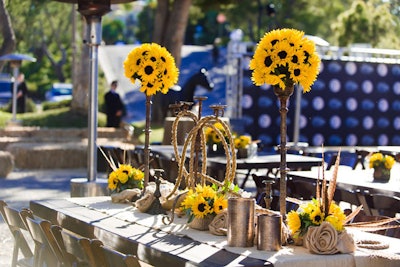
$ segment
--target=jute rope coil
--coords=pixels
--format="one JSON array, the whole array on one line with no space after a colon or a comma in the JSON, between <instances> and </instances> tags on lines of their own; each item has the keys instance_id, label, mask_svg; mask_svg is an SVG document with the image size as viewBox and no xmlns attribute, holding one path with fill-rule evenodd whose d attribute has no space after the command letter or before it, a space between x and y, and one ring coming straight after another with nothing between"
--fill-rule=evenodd
<instances>
[{"instance_id":1,"label":"jute rope coil","mask_svg":"<svg viewBox=\"0 0 400 267\"><path fill-rule=\"evenodd\" d=\"M378 250L382 249L386 249L390 246L388 245L390 244L375 240L360 240L356 242L357 247L365 248L370 249Z\"/></svg>"},{"instance_id":2,"label":"jute rope coil","mask_svg":"<svg viewBox=\"0 0 400 267\"><path fill-rule=\"evenodd\" d=\"M225 181L233 182L236 171L236 156L233 139L229 126L221 119L215 116L206 116L200 119L192 112L187 110L183 110L177 114L172 126L172 142L176 159L178 163L178 176L176 180L174 189L167 198L171 197L177 191L184 178L188 188L194 188L196 183L196 179L199 179L203 185L207 181L222 186ZM226 159L226 165L225 178L223 182L217 180L207 174L207 158L206 137L203 130L207 127L212 128L220 139L224 148ZM195 126L190 131L183 145L182 154L179 154L177 135L177 131L180 120L183 117L190 117L195 122ZM196 145L200 144L200 149L202 158L201 171L195 172L195 161ZM189 171L186 170L185 164L188 147L190 147L189 167ZM218 129L214 125L214 123L219 123L222 125L225 135Z\"/></svg>"}]
</instances>

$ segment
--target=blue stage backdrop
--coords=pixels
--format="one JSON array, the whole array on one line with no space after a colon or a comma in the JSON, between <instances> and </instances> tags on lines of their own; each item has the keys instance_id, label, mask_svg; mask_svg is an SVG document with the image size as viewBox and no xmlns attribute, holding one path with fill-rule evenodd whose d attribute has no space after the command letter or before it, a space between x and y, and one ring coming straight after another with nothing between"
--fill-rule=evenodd
<instances>
[{"instance_id":1,"label":"blue stage backdrop","mask_svg":"<svg viewBox=\"0 0 400 267\"><path fill-rule=\"evenodd\" d=\"M308 143L313 146L357 146L396 145L400 145L400 68L398 64L328 60L323 60L321 64L321 71L310 93L301 94L300 136L299 141ZM251 82L251 71L246 70L244 74L244 85L242 106L246 132L252 135L254 139L258 139L268 146L274 146L280 143L280 124L279 103L270 85L258 87ZM288 128L288 142L293 141L296 92L290 98L287 124Z\"/></svg>"}]
</instances>

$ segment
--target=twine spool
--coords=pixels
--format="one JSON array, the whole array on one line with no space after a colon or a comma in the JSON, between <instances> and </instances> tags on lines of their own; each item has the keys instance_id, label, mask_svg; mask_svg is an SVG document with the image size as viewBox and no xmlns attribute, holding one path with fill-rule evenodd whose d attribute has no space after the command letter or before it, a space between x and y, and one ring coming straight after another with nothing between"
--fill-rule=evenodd
<instances>
[{"instance_id":1,"label":"twine spool","mask_svg":"<svg viewBox=\"0 0 400 267\"><path fill-rule=\"evenodd\" d=\"M253 243L255 231L255 224L254 220L255 210L255 200L251 198L240 198L234 197L228 199L228 229L227 233L228 241L228 246L235 247L249 247L253 246Z\"/></svg>"}]
</instances>

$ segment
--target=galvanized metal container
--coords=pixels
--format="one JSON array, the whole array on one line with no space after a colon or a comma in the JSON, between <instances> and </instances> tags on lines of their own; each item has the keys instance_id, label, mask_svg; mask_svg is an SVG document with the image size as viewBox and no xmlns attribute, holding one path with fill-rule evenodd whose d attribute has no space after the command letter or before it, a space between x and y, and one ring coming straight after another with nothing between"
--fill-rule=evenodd
<instances>
[{"instance_id":1,"label":"galvanized metal container","mask_svg":"<svg viewBox=\"0 0 400 267\"><path fill-rule=\"evenodd\" d=\"M274 251L278 251L281 247L282 222L282 218L280 214L273 215L267 214L263 214L258 216L257 223L257 250Z\"/></svg>"},{"instance_id":2,"label":"galvanized metal container","mask_svg":"<svg viewBox=\"0 0 400 267\"><path fill-rule=\"evenodd\" d=\"M234 198L228 198L228 229L227 233L228 241L228 245L234 247L249 247L253 246L253 242L255 233L255 200L251 198Z\"/></svg>"}]
</instances>

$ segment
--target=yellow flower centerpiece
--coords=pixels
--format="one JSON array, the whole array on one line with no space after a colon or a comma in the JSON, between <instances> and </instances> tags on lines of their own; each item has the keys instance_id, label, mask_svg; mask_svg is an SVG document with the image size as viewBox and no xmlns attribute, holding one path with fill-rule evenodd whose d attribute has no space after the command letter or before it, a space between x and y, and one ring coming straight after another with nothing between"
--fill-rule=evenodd
<instances>
[{"instance_id":1,"label":"yellow flower centerpiece","mask_svg":"<svg viewBox=\"0 0 400 267\"><path fill-rule=\"evenodd\" d=\"M189 190L186 196L181 205L181 209L188 217L188 223L190 227L200 230L208 230L208 225L213 220L214 216L218 214L227 208L228 202L226 197L224 193L217 190L216 186L203 185L197 184L195 188Z\"/></svg>"},{"instance_id":2,"label":"yellow flower centerpiece","mask_svg":"<svg viewBox=\"0 0 400 267\"><path fill-rule=\"evenodd\" d=\"M241 136L236 136L234 139L234 143L235 147L237 150L237 157L240 158L246 158L251 157L256 155L257 151L257 146L255 142L253 145L252 137L249 135L239 135Z\"/></svg>"},{"instance_id":3,"label":"yellow flower centerpiece","mask_svg":"<svg viewBox=\"0 0 400 267\"><path fill-rule=\"evenodd\" d=\"M241 135L239 136L234 138L235 148L239 149L243 149L248 147L252 142L252 140L251 136L247 135Z\"/></svg>"},{"instance_id":4,"label":"yellow flower centerpiece","mask_svg":"<svg viewBox=\"0 0 400 267\"><path fill-rule=\"evenodd\" d=\"M287 108L289 98L294 93L294 84L300 84L303 88L303 92L309 92L319 72L320 59L316 51L314 42L308 39L304 36L304 32L298 30L282 28L268 32L263 36L258 44L249 66L252 71L252 80L255 85L260 86L266 83L272 85L274 93L278 98L280 103L280 134L281 142L280 147L286 147L287 128L286 121L288 109ZM279 200L280 206L280 210L282 217L286 216L286 172L281 172L280 183L280 195ZM281 148L281 169L287 169L286 156L286 150Z\"/></svg>"},{"instance_id":5,"label":"yellow flower centerpiece","mask_svg":"<svg viewBox=\"0 0 400 267\"><path fill-rule=\"evenodd\" d=\"M253 81L258 87L266 83L274 86L278 86L284 91L286 87L290 87L296 84L302 84L304 93L310 91L312 85L316 79L319 69L320 59L316 52L315 44L304 36L304 32L293 29L281 29L277 30L273 30L265 34L257 46L253 58L250 62L250 69L253 70L252 77Z\"/></svg>"},{"instance_id":6,"label":"yellow flower centerpiece","mask_svg":"<svg viewBox=\"0 0 400 267\"><path fill-rule=\"evenodd\" d=\"M334 174L328 186L323 173L323 177L322 181L318 180L316 187L316 198L308 202L301 204L297 210L290 211L287 215L287 225L291 235L296 245L303 245L308 248L311 253L322 254L350 253L355 250L354 239L349 235L344 227L348 220L348 218L337 204L333 200L334 193L336 189L337 174L340 160L340 151L339 151L334 170ZM351 216L355 216L361 207L351 214Z\"/></svg>"},{"instance_id":7,"label":"yellow flower centerpiece","mask_svg":"<svg viewBox=\"0 0 400 267\"><path fill-rule=\"evenodd\" d=\"M293 238L298 238L304 236L310 226L319 226L325 221L329 223L339 232L344 230L344 226L346 218L346 216L337 204L332 202L328 211L327 216L322 212L320 204L316 199L314 199L307 203L302 204L297 211L290 211L287 216L287 222L288 226Z\"/></svg>"},{"instance_id":8,"label":"yellow flower centerpiece","mask_svg":"<svg viewBox=\"0 0 400 267\"><path fill-rule=\"evenodd\" d=\"M151 97L158 92L165 94L170 90L168 89L177 83L179 71L171 54L167 50L167 49L155 43L145 43L133 49L127 56L123 64L125 76L133 83L140 82L140 91L145 93L146 97L146 120L144 134L145 132L144 163L145 167L144 171L145 175L144 182L144 187L145 189L149 181L149 165L150 161L149 157L150 151L150 123L151 101Z\"/></svg>"},{"instance_id":9,"label":"yellow flower centerpiece","mask_svg":"<svg viewBox=\"0 0 400 267\"><path fill-rule=\"evenodd\" d=\"M108 177L108 188L114 193L118 193L124 190L128 189L132 189L136 188L141 189L143 188L143 183L144 173L140 170L135 168L130 165L124 164L120 164L119 167L111 172Z\"/></svg>"},{"instance_id":10,"label":"yellow flower centerpiece","mask_svg":"<svg viewBox=\"0 0 400 267\"><path fill-rule=\"evenodd\" d=\"M208 153L211 154L223 154L225 153L223 148L222 139L223 137L228 144L229 144L229 139L226 132L224 127L223 126L220 122L213 123L213 127L206 127L205 129L206 143L208 147Z\"/></svg>"},{"instance_id":11,"label":"yellow flower centerpiece","mask_svg":"<svg viewBox=\"0 0 400 267\"><path fill-rule=\"evenodd\" d=\"M374 169L374 181L383 182L387 182L390 178L390 173L392 168L395 163L395 161L394 157L388 155L384 155L381 153L375 153L370 157L369 162L369 167Z\"/></svg>"},{"instance_id":12,"label":"yellow flower centerpiece","mask_svg":"<svg viewBox=\"0 0 400 267\"><path fill-rule=\"evenodd\" d=\"M153 95L160 91L164 94L168 93L169 88L176 84L178 80L179 71L175 64L175 60L165 48L155 43L145 43L131 51L128 55L123 64L124 64L125 76L130 79L132 83L136 83L138 79L141 83L140 91L143 92L147 95Z\"/></svg>"}]
</instances>

